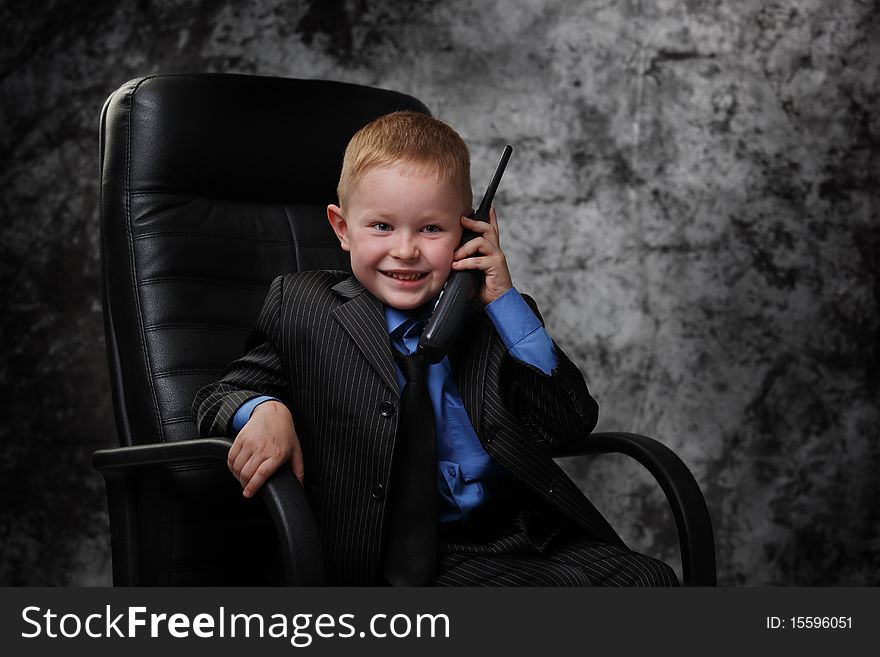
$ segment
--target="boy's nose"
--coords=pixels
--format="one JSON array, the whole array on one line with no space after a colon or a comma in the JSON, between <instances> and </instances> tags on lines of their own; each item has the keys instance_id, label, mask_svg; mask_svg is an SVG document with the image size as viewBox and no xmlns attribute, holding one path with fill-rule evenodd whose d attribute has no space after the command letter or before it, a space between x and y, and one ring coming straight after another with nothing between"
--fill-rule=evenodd
<instances>
[{"instance_id":1,"label":"boy's nose","mask_svg":"<svg viewBox=\"0 0 880 657\"><path fill-rule=\"evenodd\" d=\"M415 239L406 237L401 237L396 241L391 254L395 257L401 259L413 259L418 257L419 253Z\"/></svg>"}]
</instances>

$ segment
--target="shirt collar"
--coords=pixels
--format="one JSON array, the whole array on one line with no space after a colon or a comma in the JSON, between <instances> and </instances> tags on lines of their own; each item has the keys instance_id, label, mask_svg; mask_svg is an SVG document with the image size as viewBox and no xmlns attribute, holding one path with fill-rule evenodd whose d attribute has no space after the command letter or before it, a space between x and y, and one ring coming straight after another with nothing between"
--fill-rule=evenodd
<instances>
[{"instance_id":1,"label":"shirt collar","mask_svg":"<svg viewBox=\"0 0 880 657\"><path fill-rule=\"evenodd\" d=\"M390 335L400 328L402 324L408 320L413 318L427 320L434 306L434 302L429 302L418 308L410 310L404 310L384 305L384 313L387 330Z\"/></svg>"}]
</instances>

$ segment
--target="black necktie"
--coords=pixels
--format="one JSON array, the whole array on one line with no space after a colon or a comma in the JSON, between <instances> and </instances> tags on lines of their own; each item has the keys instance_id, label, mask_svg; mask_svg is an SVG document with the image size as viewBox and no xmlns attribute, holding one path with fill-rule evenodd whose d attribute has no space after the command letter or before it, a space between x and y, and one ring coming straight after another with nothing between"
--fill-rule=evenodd
<instances>
[{"instance_id":1,"label":"black necktie","mask_svg":"<svg viewBox=\"0 0 880 657\"><path fill-rule=\"evenodd\" d=\"M436 449L433 411L428 392L426 377L427 365L419 355L406 356L393 349L396 360L406 380L401 396L401 414L392 467L387 540L383 566L384 577L393 586L423 586L431 584L436 576L437 564L437 499Z\"/></svg>"}]
</instances>

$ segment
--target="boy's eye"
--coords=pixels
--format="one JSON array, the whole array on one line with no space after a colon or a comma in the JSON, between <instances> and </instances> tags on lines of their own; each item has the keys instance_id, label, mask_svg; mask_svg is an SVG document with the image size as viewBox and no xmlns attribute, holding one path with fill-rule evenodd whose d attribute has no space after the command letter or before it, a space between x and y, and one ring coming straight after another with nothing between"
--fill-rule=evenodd
<instances>
[{"instance_id":1,"label":"boy's eye","mask_svg":"<svg viewBox=\"0 0 880 657\"><path fill-rule=\"evenodd\" d=\"M441 230L440 226L434 225L425 226L423 230L427 233L433 233L440 232Z\"/></svg>"},{"instance_id":2,"label":"boy's eye","mask_svg":"<svg viewBox=\"0 0 880 657\"><path fill-rule=\"evenodd\" d=\"M387 231L391 229L391 226L386 223L378 222L373 224L374 228L380 231Z\"/></svg>"}]
</instances>

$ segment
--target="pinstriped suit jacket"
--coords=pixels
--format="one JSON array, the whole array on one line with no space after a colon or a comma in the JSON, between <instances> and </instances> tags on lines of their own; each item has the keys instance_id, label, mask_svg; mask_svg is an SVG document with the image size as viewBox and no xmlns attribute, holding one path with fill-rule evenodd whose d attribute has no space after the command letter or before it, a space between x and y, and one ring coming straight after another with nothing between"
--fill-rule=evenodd
<instances>
[{"instance_id":1,"label":"pinstriped suit jacket","mask_svg":"<svg viewBox=\"0 0 880 657\"><path fill-rule=\"evenodd\" d=\"M244 356L229 365L220 381L204 387L197 394L192 408L201 436L228 435L231 416L244 401L261 393L276 396L289 406L304 454L305 491L315 513L323 547L328 584L375 584L380 571L382 532L386 509L386 493L398 423L400 398L382 304L351 275L340 271L308 271L280 276L273 281ZM541 442L560 444L589 433L596 426L597 408L578 369L557 346L558 368L550 377L506 355L506 350L487 315L482 316L449 356L463 402L483 447L525 485L592 536L611 543L623 544L617 534L565 473L542 449ZM525 299L540 318L533 299Z\"/></svg>"}]
</instances>

